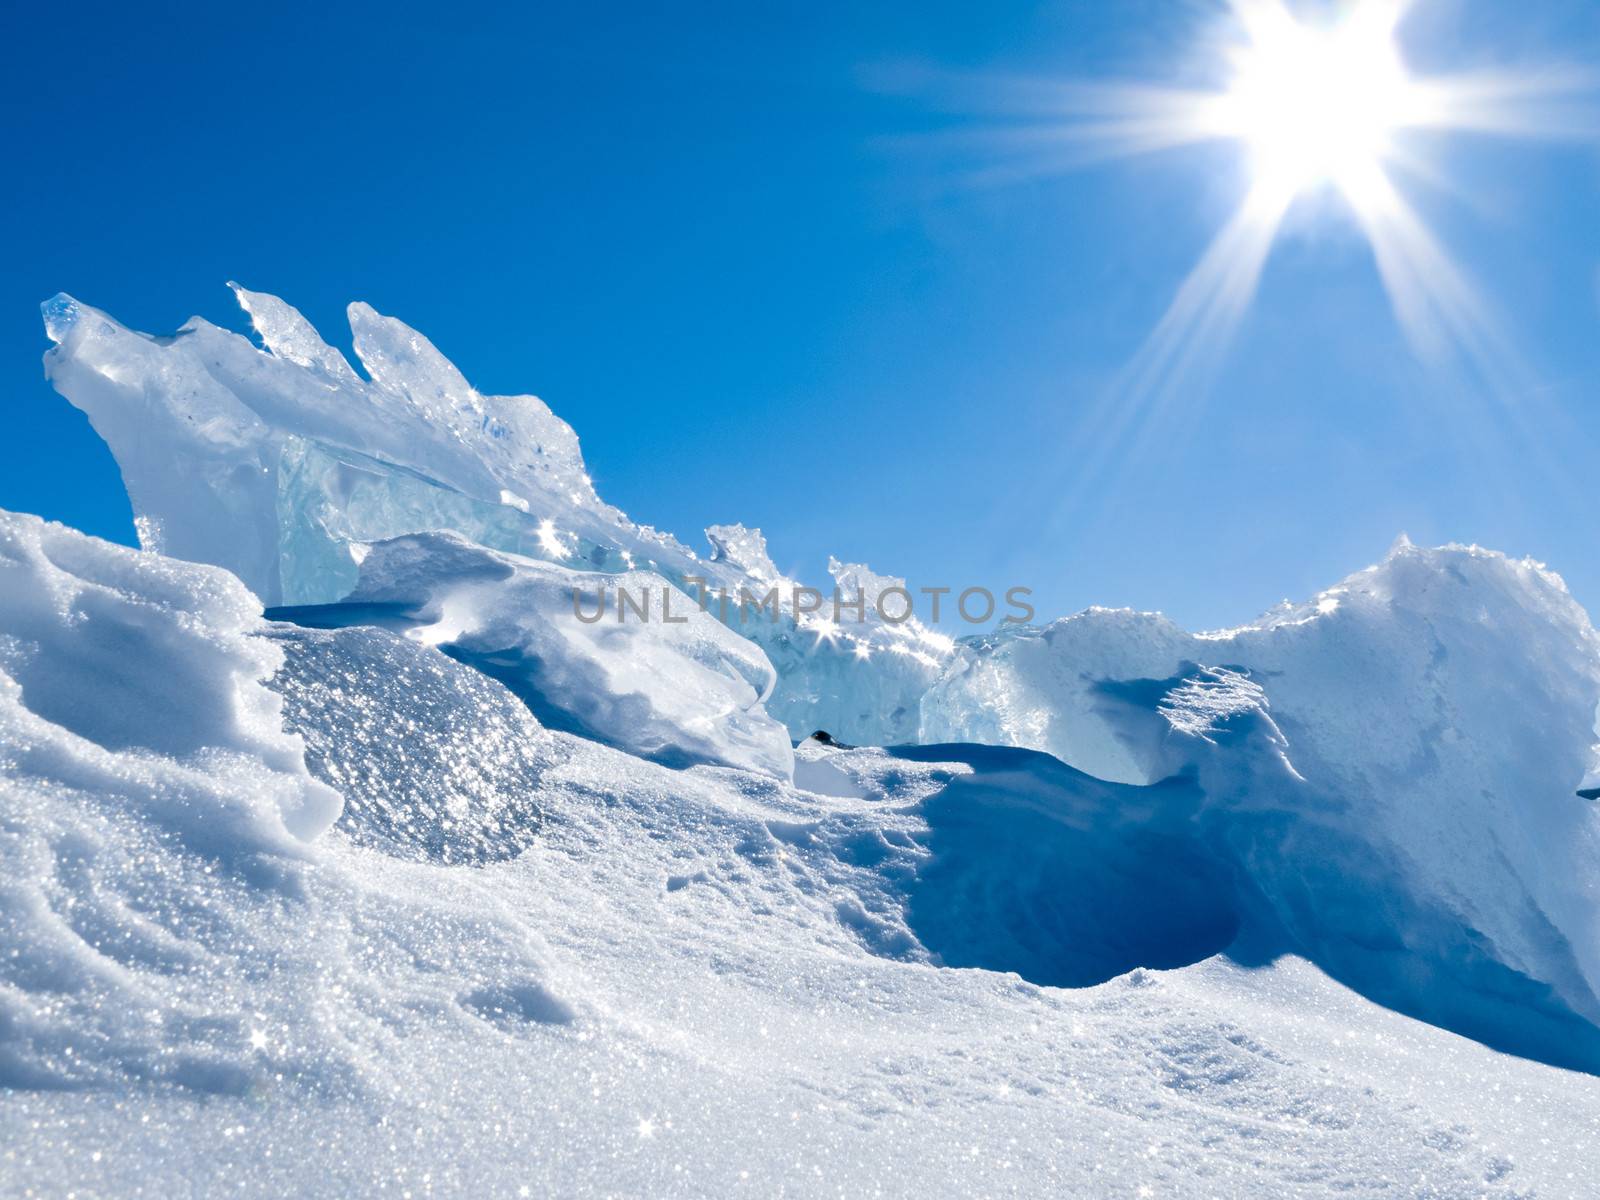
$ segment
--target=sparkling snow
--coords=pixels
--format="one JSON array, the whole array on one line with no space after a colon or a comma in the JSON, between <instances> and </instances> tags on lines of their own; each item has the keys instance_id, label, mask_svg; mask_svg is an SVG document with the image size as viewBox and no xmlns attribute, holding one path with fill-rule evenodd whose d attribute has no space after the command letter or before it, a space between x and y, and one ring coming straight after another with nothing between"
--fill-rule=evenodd
<instances>
[{"instance_id":1,"label":"sparkling snow","mask_svg":"<svg viewBox=\"0 0 1600 1200\"><path fill-rule=\"evenodd\" d=\"M1398 545L1376 566L1243 628L1193 636L1158 615L1104 610L955 643L916 623L848 622L782 605L776 621L721 623L687 602L698 578L712 589L789 587L758 530L713 525L706 559L596 497L572 430L538 399L479 395L423 336L359 303L349 313L363 376L282 300L236 288L263 346L196 319L173 338L148 338L65 296L45 305L49 376L110 443L127 481L145 551L113 546L31 517L0 512L0 1193L27 1195L1058 1195L1108 1197L1585 1197L1600 1168L1600 808L1574 792L1595 779L1600 640L1554 573L1477 548ZM574 585L667 589L686 602L684 624L576 621ZM833 579L872 598L900 581L834 561Z\"/></svg>"}]
</instances>

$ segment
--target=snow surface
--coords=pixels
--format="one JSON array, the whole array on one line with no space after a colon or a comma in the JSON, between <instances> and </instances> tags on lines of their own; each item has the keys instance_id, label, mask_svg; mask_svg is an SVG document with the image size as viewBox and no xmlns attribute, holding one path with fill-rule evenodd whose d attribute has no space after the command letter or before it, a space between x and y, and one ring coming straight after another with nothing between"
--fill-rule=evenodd
<instances>
[{"instance_id":1,"label":"snow surface","mask_svg":"<svg viewBox=\"0 0 1600 1200\"><path fill-rule=\"evenodd\" d=\"M283 301L236 288L264 348L196 319L170 339L137 334L66 296L46 304L49 376L112 445L134 502L145 552L117 548L27 516L0 516L0 1192L43 1194L593 1194L1586 1197L1600 1163L1600 809L1573 793L1594 780L1600 641L1556 575L1478 548L1397 546L1380 565L1238 630L1191 635L1158 615L1106 610L955 643L914 622L841 623L784 598L776 621L746 620L692 594L792 588L756 529L713 525L706 559L607 506L592 492L573 431L533 397L482 397L422 336L358 303L350 314L364 379ZM581 623L571 612L571 588L670 592L685 621ZM835 560L835 584L871 599L902 581ZM820 727L863 748L791 740Z\"/></svg>"},{"instance_id":2,"label":"snow surface","mask_svg":"<svg viewBox=\"0 0 1600 1200\"><path fill-rule=\"evenodd\" d=\"M717 766L675 771L580 737L522 725L545 821L519 853L465 866L393 839L389 813L355 803L315 839L218 820L282 775L309 789L290 738L209 725L233 757L184 808L146 804L149 777L181 778L221 748L131 746L114 722L74 729L28 709L26 686L8 688L0 911L8 929L0 982L0 1141L8 1190L46 1194L509 1194L1060 1194L1106 1196L1581 1196L1599 1165L1600 1082L1493 1051L1364 1001L1296 957L1252 970L1218 956L1178 970L1122 969L1160 944L1212 945L1202 907L1125 903L1177 861L1169 854L1116 856L1122 835L1160 837L1159 820L1101 800L1116 789L1033 751L983 748L808 750L853 784L857 797L810 793L766 776ZM107 545L28 518L6 517L8 570L63 599L61 622L27 621L31 662L47 669L82 652L68 618L90 580L110 581L159 642L123 641L130 702L164 706L162 664L181 670L231 636L252 647L224 677L266 710L255 676L295 637L301 690L317 657L362 719L319 721L322 767L371 745L371 721L459 736L476 707L506 719L516 701L496 683L439 655L426 685L353 690L351 681L422 668L423 648L381 629L305 633L255 622L221 573ZM1011 973L956 966L982 924L1052 932L1084 987L1044 987ZM472 822L499 805L492 788L460 789L451 755L426 753L411 765L413 787L461 797L455 818ZM1087 881L1036 869L1050 854L1100 874ZM1171 811L1193 787L1179 782L1144 807ZM195 597L207 636L182 642L201 628L172 598ZM1063 904L1048 884L1080 887L1078 901ZM20 721L33 748L10 750Z\"/></svg>"}]
</instances>

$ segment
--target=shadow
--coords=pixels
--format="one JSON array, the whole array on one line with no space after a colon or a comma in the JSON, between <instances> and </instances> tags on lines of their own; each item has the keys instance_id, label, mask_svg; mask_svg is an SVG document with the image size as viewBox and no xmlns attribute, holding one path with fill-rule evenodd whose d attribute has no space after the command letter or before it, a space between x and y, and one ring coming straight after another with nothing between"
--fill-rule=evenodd
<instances>
[{"instance_id":1,"label":"shadow","mask_svg":"<svg viewBox=\"0 0 1600 1200\"><path fill-rule=\"evenodd\" d=\"M1313 793L1266 796L1241 807L1210 803L1192 772L1143 786L1102 781L1035 750L952 744L888 748L897 759L970 766L924 803L929 855L909 887L907 919L912 933L943 965L1013 972L1041 986L1090 987L1137 968L1172 969L1223 954L1244 967L1266 966L1284 954L1297 954L1370 1001L1517 1056L1600 1075L1600 1028L1571 1007L1562 990L1496 959L1496 946L1408 879L1407 867L1331 818ZM1527 926L1548 939L1540 967L1571 996L1587 994L1566 941L1530 904Z\"/></svg>"},{"instance_id":2,"label":"shadow","mask_svg":"<svg viewBox=\"0 0 1600 1200\"><path fill-rule=\"evenodd\" d=\"M1098 984L1139 967L1175 968L1224 952L1237 937L1241 923L1230 868L1193 835L1192 824L1203 797L1192 779L1177 777L1149 787L1105 783L1035 751L969 746L895 748L896 756L924 761L964 761L975 773L957 777L924 804L931 858L910 889L909 923L922 944L948 966L1013 971L1034 983L1076 988Z\"/></svg>"}]
</instances>

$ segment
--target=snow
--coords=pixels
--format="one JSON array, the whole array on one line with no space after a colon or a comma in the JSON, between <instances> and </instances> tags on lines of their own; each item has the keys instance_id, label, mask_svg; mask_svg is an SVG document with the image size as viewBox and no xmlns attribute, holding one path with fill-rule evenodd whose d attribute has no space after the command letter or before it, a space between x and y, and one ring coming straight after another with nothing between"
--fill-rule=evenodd
<instances>
[{"instance_id":1,"label":"snow","mask_svg":"<svg viewBox=\"0 0 1600 1200\"><path fill-rule=\"evenodd\" d=\"M1574 794L1592 762L1595 710L1600 698L1600 646L1586 616L1556 577L1535 564L1472 548L1420 549L1403 543L1387 559L1306 603L1227 633L1191 636L1157 615L1093 610L1040 629L1001 635L971 644L923 702L922 738L1032 746L1102 779L1145 784L1187 772L1198 780L1210 809L1232 811L1221 837L1291 945L1345 981L1384 1002L1508 1048L1591 1070L1600 1065L1594 1023L1599 1014L1600 811Z\"/></svg>"},{"instance_id":2,"label":"snow","mask_svg":"<svg viewBox=\"0 0 1600 1200\"><path fill-rule=\"evenodd\" d=\"M0 1118L8 1176L36 1190L168 1195L226 1187L254 1194L372 1191L694 1195L708 1192L1251 1195L1577 1196L1595 1168L1600 1087L1590 1078L1504 1055L1364 1000L1293 954L1251 967L1215 954L1253 913L1215 858L1229 845L1191 827L1231 741L1278 745L1246 688L1219 705L1182 683L1193 776L1154 786L1098 781L1036 751L968 746L897 750L801 747L835 785L817 790L729 767L670 768L536 723L499 682L393 631L364 627L319 632L260 622L244 589L218 571L106 545L30 518L6 518L8 582L45 601L25 611L7 590L7 670L26 657L35 673L8 685L0 908L12 953L0 960ZM130 738L126 722L31 710L27 683L86 653L85 644L121 646L124 710L172 711L164 671L187 653L212 664L217 690L191 699L231 719L195 725L214 746ZM264 795L323 794L300 766L294 738L251 723L276 709L258 678L276 667L285 723L307 737L307 763L348 796L336 823L307 841L252 808ZM540 805L536 837L505 817L531 784ZM452 799L403 814L408 796Z\"/></svg>"},{"instance_id":3,"label":"snow","mask_svg":"<svg viewBox=\"0 0 1600 1200\"><path fill-rule=\"evenodd\" d=\"M83 791L40 776L6 788L8 946L48 929L108 982L60 981L4 960L6 1094L0 1113L8 1179L48 1193L336 1195L391 1189L419 1194L927 1194L1259 1196L1576 1196L1595 1168L1600 1089L1592 1080L1505 1056L1367 1003L1296 958L1249 971L1218 957L1174 972L1140 969L1082 988L1043 987L1012 974L939 965L928 945L950 842L1011 876L1040 829L995 813L978 845L965 844L975 798L1001 770L1032 781L1036 796L1083 780L1044 756L1016 750L823 750L859 796L809 794L762 775L708 767L674 771L570 734L526 728L547 820L519 854L461 867L358 832L385 813L352 803L310 856L246 870L167 835L108 791ZM262 646L300 637L300 688L320 654L339 686L402 669L401 685L358 695L396 729L443 703L445 736L479 704L504 715L509 692L453 662L419 687L423 648L378 629L309 634L264 628ZM371 744L366 722L323 725L323 763ZM216 573L153 559L150 569L198 581ZM152 558L89 543L95 559ZM82 739L62 743L75 758L98 752ZM943 895L946 921L966 910ZM1104 913L1079 914L1082 934Z\"/></svg>"},{"instance_id":4,"label":"snow","mask_svg":"<svg viewBox=\"0 0 1600 1200\"><path fill-rule=\"evenodd\" d=\"M117 453L148 549L119 548L30 517L0 513L0 1135L5 1191L92 1194L922 1195L1583 1197L1600 1165L1600 809L1574 792L1595 779L1600 640L1555 574L1475 547L1395 547L1379 565L1239 629L1192 635L1159 615L1101 609L952 644L916 621L855 621L785 597L776 621L727 617L696 593L793 586L756 529L718 524L705 559L598 500L570 429L537 399L479 395L422 335L359 304L350 311L363 377L283 301L236 288L265 348L197 320L166 340L137 334L65 296L46 305L50 375ZM871 607L904 581L834 560L835 584ZM592 624L573 611L573 591L611 598ZM657 606L648 622L618 607L618 587Z\"/></svg>"},{"instance_id":5,"label":"snow","mask_svg":"<svg viewBox=\"0 0 1600 1200\"><path fill-rule=\"evenodd\" d=\"M194 843L294 854L338 817L341 797L306 773L299 740L281 730L279 699L261 684L282 661L276 648L250 635L261 625L259 604L239 582L222 570L179 563L104 543L34 517L5 513L0 521L0 705L7 776L31 785L43 780L86 791L113 790L131 810L169 824Z\"/></svg>"}]
</instances>

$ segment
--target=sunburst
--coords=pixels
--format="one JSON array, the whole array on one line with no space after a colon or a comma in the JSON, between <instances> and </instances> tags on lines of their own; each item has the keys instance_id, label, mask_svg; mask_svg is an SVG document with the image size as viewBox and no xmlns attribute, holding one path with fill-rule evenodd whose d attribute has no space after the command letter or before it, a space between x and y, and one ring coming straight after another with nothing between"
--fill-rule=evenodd
<instances>
[{"instance_id":1,"label":"sunburst","mask_svg":"<svg viewBox=\"0 0 1600 1200\"><path fill-rule=\"evenodd\" d=\"M1249 166L1238 206L1184 280L1128 371L1134 391L1159 390L1179 380L1188 384L1223 351L1254 298L1263 267L1297 198L1330 191L1361 230L1369 243L1396 317L1419 354L1432 358L1462 349L1482 364L1502 342L1478 292L1408 199L1399 182L1408 175L1442 177L1413 134L1423 131L1529 137L1592 135L1592 76L1585 71L1552 67L1421 75L1411 69L1398 34L1411 0L1352 0L1320 20L1307 19L1282 0L1228 0L1219 10L1231 28L1210 89L1175 88L1147 82L1033 84L1025 93L1031 115L1044 119L1007 133L1011 148L1026 147L1005 171L1011 178L1109 156L1153 153L1201 143L1232 143Z\"/></svg>"}]
</instances>

